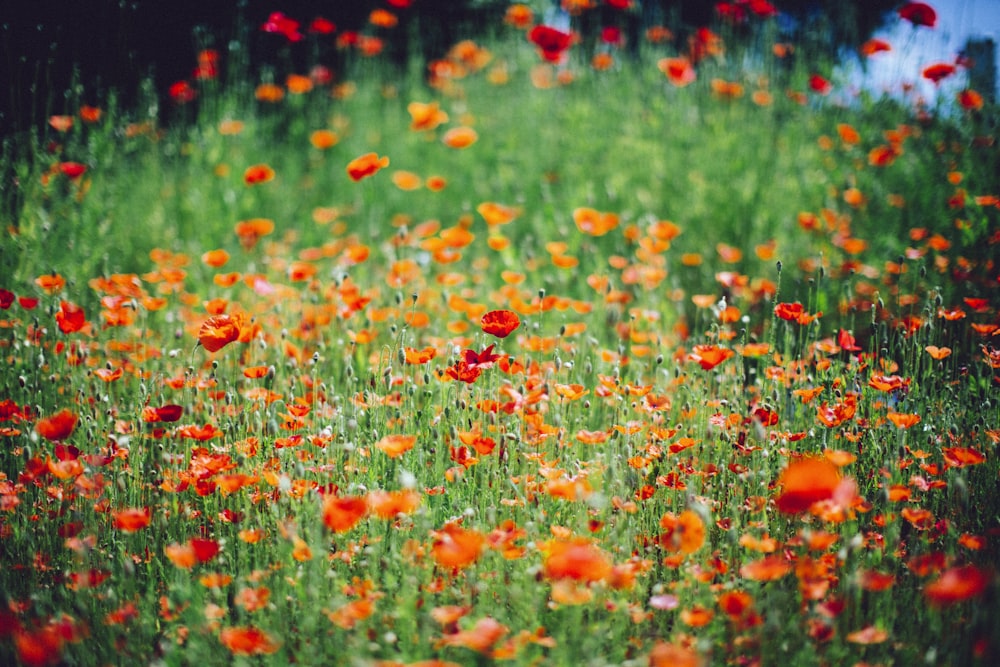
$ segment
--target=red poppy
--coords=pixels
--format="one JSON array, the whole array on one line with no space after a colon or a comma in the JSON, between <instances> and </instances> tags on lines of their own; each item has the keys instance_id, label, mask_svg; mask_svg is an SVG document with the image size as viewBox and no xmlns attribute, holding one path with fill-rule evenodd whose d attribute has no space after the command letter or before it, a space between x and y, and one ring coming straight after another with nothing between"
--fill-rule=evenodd
<instances>
[{"instance_id":1,"label":"red poppy","mask_svg":"<svg viewBox=\"0 0 1000 667\"><path fill-rule=\"evenodd\" d=\"M55 442L64 440L71 435L78 421L78 416L73 412L68 409L64 409L53 415L38 420L35 425L35 430L39 435L47 440Z\"/></svg>"},{"instance_id":2,"label":"red poppy","mask_svg":"<svg viewBox=\"0 0 1000 667\"><path fill-rule=\"evenodd\" d=\"M682 87L688 85L696 80L696 74L691 62L687 58L681 57L669 57L659 60L657 64L659 70L666 75L671 84L677 87Z\"/></svg>"},{"instance_id":3,"label":"red poppy","mask_svg":"<svg viewBox=\"0 0 1000 667\"><path fill-rule=\"evenodd\" d=\"M177 422L183 414L183 406L173 404L169 404L156 408L149 406L144 407L141 415L142 419L145 423L171 422Z\"/></svg>"},{"instance_id":4,"label":"red poppy","mask_svg":"<svg viewBox=\"0 0 1000 667\"><path fill-rule=\"evenodd\" d=\"M70 302L62 301L60 306L60 310L56 312L55 316L59 329L64 333L72 333L82 330L86 325L86 318L83 309L79 306Z\"/></svg>"},{"instance_id":5,"label":"red poppy","mask_svg":"<svg viewBox=\"0 0 1000 667\"><path fill-rule=\"evenodd\" d=\"M957 95L957 100L962 107L967 110L981 110L984 104L982 96L977 91L970 89L961 90Z\"/></svg>"},{"instance_id":6,"label":"red poppy","mask_svg":"<svg viewBox=\"0 0 1000 667\"><path fill-rule=\"evenodd\" d=\"M375 152L370 152L354 159L347 165L346 170L350 178L356 182L374 174L381 169L389 165L390 161L387 156L379 157Z\"/></svg>"},{"instance_id":7,"label":"red poppy","mask_svg":"<svg viewBox=\"0 0 1000 667\"><path fill-rule=\"evenodd\" d=\"M198 334L199 342L207 351L214 353L227 345L239 339L243 324L243 317L238 314L223 314L210 317L202 324Z\"/></svg>"},{"instance_id":8,"label":"red poppy","mask_svg":"<svg viewBox=\"0 0 1000 667\"><path fill-rule=\"evenodd\" d=\"M267 22L260 27L264 32L271 33L281 34L290 42L297 42L302 40L303 36L299 31L300 22L286 16L283 12L274 12L269 15Z\"/></svg>"},{"instance_id":9,"label":"red poppy","mask_svg":"<svg viewBox=\"0 0 1000 667\"><path fill-rule=\"evenodd\" d=\"M249 167L245 170L244 176L244 180L247 185L253 185L272 181L275 175L275 171L269 166L265 164L257 164Z\"/></svg>"},{"instance_id":10,"label":"red poppy","mask_svg":"<svg viewBox=\"0 0 1000 667\"><path fill-rule=\"evenodd\" d=\"M932 28L935 26L937 17L936 12L932 7L924 3L918 2L910 2L899 9L898 13L901 18L908 21L915 26L924 26Z\"/></svg>"},{"instance_id":11,"label":"red poppy","mask_svg":"<svg viewBox=\"0 0 1000 667\"><path fill-rule=\"evenodd\" d=\"M891 47L889 43L880 39L872 38L863 43L860 48L861 55L870 56L880 52L886 52L891 51Z\"/></svg>"},{"instance_id":12,"label":"red poppy","mask_svg":"<svg viewBox=\"0 0 1000 667\"><path fill-rule=\"evenodd\" d=\"M776 500L777 507L781 512L794 514L808 510L814 503L832 498L841 481L839 469L827 459L813 458L804 458L793 462L782 472L779 481L781 491Z\"/></svg>"},{"instance_id":13,"label":"red poppy","mask_svg":"<svg viewBox=\"0 0 1000 667\"><path fill-rule=\"evenodd\" d=\"M308 28L308 32L316 34L323 34L325 35L334 33L336 30L336 26L332 21L320 16L318 16L312 20Z\"/></svg>"},{"instance_id":14,"label":"red poppy","mask_svg":"<svg viewBox=\"0 0 1000 667\"><path fill-rule=\"evenodd\" d=\"M71 179L75 179L80 177L86 172L87 168L85 164L69 161L71 162L61 162L58 166L61 173Z\"/></svg>"},{"instance_id":15,"label":"red poppy","mask_svg":"<svg viewBox=\"0 0 1000 667\"><path fill-rule=\"evenodd\" d=\"M545 25L537 25L528 32L528 39L538 47L544 60L554 63L558 63L562 60L564 52L572 45L573 35Z\"/></svg>"},{"instance_id":16,"label":"red poppy","mask_svg":"<svg viewBox=\"0 0 1000 667\"><path fill-rule=\"evenodd\" d=\"M127 533L133 533L145 528L150 524L151 514L149 508L129 508L112 513L113 525L117 529Z\"/></svg>"},{"instance_id":17,"label":"red poppy","mask_svg":"<svg viewBox=\"0 0 1000 667\"><path fill-rule=\"evenodd\" d=\"M501 338L505 338L512 332L520 326L520 320L515 312L508 310L495 310L485 313L482 317L480 323L482 328L485 333Z\"/></svg>"},{"instance_id":18,"label":"red poppy","mask_svg":"<svg viewBox=\"0 0 1000 667\"><path fill-rule=\"evenodd\" d=\"M956 67L949 63L936 63L925 68L922 72L923 77L937 84L942 80L952 75L956 72Z\"/></svg>"},{"instance_id":19,"label":"red poppy","mask_svg":"<svg viewBox=\"0 0 1000 667\"><path fill-rule=\"evenodd\" d=\"M833 87L829 80L818 74L813 74L809 80L810 89L821 95L827 95L832 91Z\"/></svg>"},{"instance_id":20,"label":"red poppy","mask_svg":"<svg viewBox=\"0 0 1000 667\"><path fill-rule=\"evenodd\" d=\"M181 80L171 85L168 90L168 94L175 103L180 104L188 103L194 100L197 96L197 91L193 88L189 82Z\"/></svg>"},{"instance_id":21,"label":"red poppy","mask_svg":"<svg viewBox=\"0 0 1000 667\"><path fill-rule=\"evenodd\" d=\"M924 593L930 603L939 607L948 606L981 595L989 583L989 577L980 569L972 565L966 565L949 569L942 573L938 579L928 584L924 589Z\"/></svg>"}]
</instances>

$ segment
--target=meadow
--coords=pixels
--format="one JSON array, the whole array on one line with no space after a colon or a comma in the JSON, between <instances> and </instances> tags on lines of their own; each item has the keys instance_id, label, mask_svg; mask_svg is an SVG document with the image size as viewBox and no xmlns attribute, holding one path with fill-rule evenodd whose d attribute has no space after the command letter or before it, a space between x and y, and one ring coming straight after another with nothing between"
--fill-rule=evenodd
<instances>
[{"instance_id":1,"label":"meadow","mask_svg":"<svg viewBox=\"0 0 1000 667\"><path fill-rule=\"evenodd\" d=\"M247 41L190 54L193 77L170 86L168 110L150 98L133 109L79 90L53 96L50 123L4 143L3 159L17 185L4 189L0 266L0 663L28 665L489 665L988 665L1000 660L998 587L1000 394L1000 161L995 103L963 84L929 102L902 88L880 96L835 78L835 60L782 33L766 2L735 2L708 27L650 26L629 46L615 22L597 26L581 1L567 31L541 28L539 8L514 4L497 24L430 63L393 64L383 52L400 33L407 3L395 1L350 35L313 16L272 15L247 28ZM962 63L929 63L900 80L962 81ZM292 69L294 61L326 52L338 54L338 68ZM912 22L915 41L934 27L932 18L905 8L893 20ZM249 41L275 45L271 63L250 63ZM877 58L894 45L868 42L860 58Z\"/></svg>"}]
</instances>

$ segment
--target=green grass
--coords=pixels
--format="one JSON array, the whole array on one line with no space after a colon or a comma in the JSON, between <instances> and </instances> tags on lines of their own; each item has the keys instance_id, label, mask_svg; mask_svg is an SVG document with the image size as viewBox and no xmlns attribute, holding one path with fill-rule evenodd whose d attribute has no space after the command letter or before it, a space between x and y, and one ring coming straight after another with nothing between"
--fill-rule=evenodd
<instances>
[{"instance_id":1,"label":"green grass","mask_svg":"<svg viewBox=\"0 0 1000 667\"><path fill-rule=\"evenodd\" d=\"M165 128L110 101L100 121L23 138L4 153L21 185L2 239L3 288L17 299L2 313L1 584L0 661L30 664L232 664L273 664L366 664L437 659L464 664L665 664L667 647L708 664L991 664L999 650L996 607L998 384L993 337L997 321L996 207L973 198L999 195L992 109L927 116L885 98L839 106L808 90L809 72L774 58L762 35L698 66L697 82L675 89L655 65L676 48L643 44L640 57L599 72L574 55L572 83L539 89L531 77L539 56L511 29L489 42L490 64L440 88L374 61L358 60L346 74L354 93L334 96L326 86L273 103L255 101L251 79L205 87ZM211 313L242 316L242 337L210 353L198 340ZM437 101L450 118L436 130L413 132L407 105ZM490 345L500 357L472 382L451 380L447 371ZM585 207L618 215L619 224L600 237L579 230L573 212ZM521 325L503 340L481 331L480 316L490 309L517 312ZM420 504L387 519L375 515L377 491L410 491ZM330 504L333 496L362 498L370 509L338 533ZM368 151L391 158L389 166L357 183L347 177L346 164ZM391 178L399 170L447 179L444 190L401 190ZM519 208L513 222L490 229L477 208L486 201ZM274 221L274 230L251 244L237 238L236 224L256 217ZM445 130L473 126L479 140L459 151L441 143ZM890 165L869 165L869 152L904 129ZM723 100L711 89L713 77L744 84L743 96ZM390 435L415 436L412 448L392 457L380 448ZM247 186L244 170L262 163L274 169L274 180ZM65 409L79 419L74 429L53 433L47 419ZM779 302L822 316L800 323L776 315ZM87 326L59 328L69 303L83 308ZM129 531L119 512L148 509L150 523ZM336 146L317 150L309 136L322 128L338 133ZM735 353L714 366L697 362L718 347ZM219 248L229 253L225 266L212 267L201 256ZM177 422L150 419L163 406L180 406ZM73 160L87 166L71 180L56 165ZM789 506L796 484L817 504ZM407 363L407 351L432 350L427 363ZM232 629L255 628L260 634L232 642ZM770 102L751 99L765 76ZM54 273L66 284L46 289L40 278ZM241 121L241 132L223 133L223 121ZM850 187L864 195L863 204L844 200ZM900 414L920 417L913 426L896 426ZM858 132L857 144L842 139L845 124ZM210 551L185 564L192 545ZM952 350L936 360L927 346Z\"/></svg>"}]
</instances>

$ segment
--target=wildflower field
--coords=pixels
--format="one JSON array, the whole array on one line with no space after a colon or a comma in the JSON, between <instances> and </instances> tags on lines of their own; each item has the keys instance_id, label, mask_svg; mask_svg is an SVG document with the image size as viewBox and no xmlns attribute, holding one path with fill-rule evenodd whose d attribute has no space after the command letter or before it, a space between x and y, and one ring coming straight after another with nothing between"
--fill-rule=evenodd
<instances>
[{"instance_id":1,"label":"wildflower field","mask_svg":"<svg viewBox=\"0 0 1000 667\"><path fill-rule=\"evenodd\" d=\"M761 1L722 2L707 26L650 25L626 40L633 3L565 2L569 26L543 26L545 3L506 6L490 27L431 62L392 63L384 54L405 33L409 2L393 0L356 33L314 16L249 16L243 40L189 54L193 75L168 87L169 110L59 92L48 125L4 142L3 160L17 182L4 190L0 265L0 663L28 665L717 665L991 665L1000 660L998 443L1000 439L1000 163L996 106L987 94L962 85L966 62L930 63L900 81L932 80L945 93L923 102L912 92L860 93L835 75L837 61L782 31L776 7ZM913 41L934 30L934 10L909 2L890 19L911 24ZM896 46L870 39L853 58L879 58ZM266 67L249 61L250 42L274 47Z\"/></svg>"}]
</instances>

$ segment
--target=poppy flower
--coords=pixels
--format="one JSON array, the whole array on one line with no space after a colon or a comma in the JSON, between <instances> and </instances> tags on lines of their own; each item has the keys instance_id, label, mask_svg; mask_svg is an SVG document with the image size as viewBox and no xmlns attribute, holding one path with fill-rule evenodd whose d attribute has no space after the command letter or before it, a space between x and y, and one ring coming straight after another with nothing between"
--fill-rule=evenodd
<instances>
[{"instance_id":1,"label":"poppy flower","mask_svg":"<svg viewBox=\"0 0 1000 667\"><path fill-rule=\"evenodd\" d=\"M185 104L193 101L197 96L197 92L186 79L176 82L169 87L168 94L175 104Z\"/></svg>"},{"instance_id":2,"label":"poppy flower","mask_svg":"<svg viewBox=\"0 0 1000 667\"><path fill-rule=\"evenodd\" d=\"M241 314L221 314L210 317L201 325L198 336L199 342L206 350L212 353L239 339L244 322Z\"/></svg>"},{"instance_id":3,"label":"poppy flower","mask_svg":"<svg viewBox=\"0 0 1000 667\"><path fill-rule=\"evenodd\" d=\"M78 416L73 412L68 409L64 409L53 415L39 419L35 425L35 431L42 437L52 442L62 441L69 437L76 427L78 420Z\"/></svg>"},{"instance_id":4,"label":"poppy flower","mask_svg":"<svg viewBox=\"0 0 1000 667\"><path fill-rule=\"evenodd\" d=\"M929 5L919 2L909 2L898 10L899 17L904 20L908 21L915 26L924 26L932 28L935 26L937 18L936 11Z\"/></svg>"},{"instance_id":5,"label":"poppy flower","mask_svg":"<svg viewBox=\"0 0 1000 667\"><path fill-rule=\"evenodd\" d=\"M828 95L833 89L832 84L824 77L818 74L813 74L809 79L809 88L820 95Z\"/></svg>"},{"instance_id":6,"label":"poppy flower","mask_svg":"<svg viewBox=\"0 0 1000 667\"><path fill-rule=\"evenodd\" d=\"M534 12L525 4L518 3L509 6L505 12L504 23L520 30L526 30L532 26L534 22Z\"/></svg>"},{"instance_id":7,"label":"poppy flower","mask_svg":"<svg viewBox=\"0 0 1000 667\"><path fill-rule=\"evenodd\" d=\"M441 109L437 102L411 102L406 106L406 110L410 113L410 129L416 132L421 132L433 129L442 123L448 122L448 114Z\"/></svg>"},{"instance_id":8,"label":"poppy flower","mask_svg":"<svg viewBox=\"0 0 1000 667\"><path fill-rule=\"evenodd\" d=\"M943 572L938 579L928 584L924 589L925 596L931 604L937 607L949 606L981 595L989 584L989 576L974 565L965 565L951 568Z\"/></svg>"},{"instance_id":9,"label":"poppy flower","mask_svg":"<svg viewBox=\"0 0 1000 667\"><path fill-rule=\"evenodd\" d=\"M330 530L336 533L344 533L349 531L361 521L368 513L368 502L366 498L361 496L344 496L326 495L323 500L322 512L324 525Z\"/></svg>"},{"instance_id":10,"label":"poppy flower","mask_svg":"<svg viewBox=\"0 0 1000 667\"><path fill-rule=\"evenodd\" d=\"M32 667L42 667L61 664L64 641L64 637L57 625L52 624L36 629L27 629L16 627L13 634L15 647L20 663Z\"/></svg>"},{"instance_id":11,"label":"poppy flower","mask_svg":"<svg viewBox=\"0 0 1000 667\"><path fill-rule=\"evenodd\" d=\"M880 52L886 52L891 51L891 47L889 43L877 38L872 38L863 43L860 48L860 53L864 56L868 57Z\"/></svg>"},{"instance_id":12,"label":"poppy flower","mask_svg":"<svg viewBox=\"0 0 1000 667\"><path fill-rule=\"evenodd\" d=\"M361 155L353 160L347 165L346 170L350 178L356 182L374 174L383 168L389 166L390 161L387 156L380 157L373 152Z\"/></svg>"},{"instance_id":13,"label":"poppy flower","mask_svg":"<svg viewBox=\"0 0 1000 667\"><path fill-rule=\"evenodd\" d=\"M662 641L658 641L648 656L648 664L652 667L702 667L704 663L697 651L692 648Z\"/></svg>"},{"instance_id":14,"label":"poppy flower","mask_svg":"<svg viewBox=\"0 0 1000 667\"><path fill-rule=\"evenodd\" d=\"M84 310L79 306L70 302L62 301L60 305L60 310L55 313L55 317L60 331L67 334L77 332L83 329L87 325Z\"/></svg>"},{"instance_id":15,"label":"poppy flower","mask_svg":"<svg viewBox=\"0 0 1000 667\"><path fill-rule=\"evenodd\" d=\"M791 462L781 475L778 482L780 493L775 500L778 510L784 513L794 514L808 510L814 503L832 498L841 482L840 470L827 459L813 458L805 458Z\"/></svg>"},{"instance_id":16,"label":"poppy flower","mask_svg":"<svg viewBox=\"0 0 1000 667\"><path fill-rule=\"evenodd\" d=\"M461 126L449 129L442 137L442 142L450 148L459 149L463 149L469 147L478 140L478 135L475 130L469 127Z\"/></svg>"},{"instance_id":17,"label":"poppy flower","mask_svg":"<svg viewBox=\"0 0 1000 667\"><path fill-rule=\"evenodd\" d=\"M61 162L58 166L60 173L72 180L76 179L83 175L87 170L87 166L83 163L68 161L70 162Z\"/></svg>"},{"instance_id":18,"label":"poppy flower","mask_svg":"<svg viewBox=\"0 0 1000 667\"><path fill-rule=\"evenodd\" d=\"M274 221L264 218L255 218L238 222L235 227L235 232L244 248L249 250L255 246L260 237L271 234L274 230Z\"/></svg>"},{"instance_id":19,"label":"poppy flower","mask_svg":"<svg viewBox=\"0 0 1000 667\"><path fill-rule=\"evenodd\" d=\"M492 648L509 632L509 628L490 617L481 619L470 629L445 635L434 644L438 647L449 646L461 646L485 655L489 654Z\"/></svg>"},{"instance_id":20,"label":"poppy flower","mask_svg":"<svg viewBox=\"0 0 1000 667\"><path fill-rule=\"evenodd\" d=\"M573 35L545 25L537 25L528 32L528 40L537 46L543 59L547 62L558 63L562 61L565 51L572 45Z\"/></svg>"},{"instance_id":21,"label":"poppy flower","mask_svg":"<svg viewBox=\"0 0 1000 667\"><path fill-rule=\"evenodd\" d=\"M448 523L442 529L430 532L434 540L431 549L431 554L436 563L443 567L451 569L461 569L474 563L480 556L486 541L486 537L477 531L463 528L456 523Z\"/></svg>"},{"instance_id":22,"label":"poppy flower","mask_svg":"<svg viewBox=\"0 0 1000 667\"><path fill-rule=\"evenodd\" d=\"M704 544L705 534L705 527L703 521L697 513L690 509L682 512L679 516L669 512L661 517L660 526L665 532L659 537L659 543L669 551L690 554L695 552Z\"/></svg>"},{"instance_id":23,"label":"poppy flower","mask_svg":"<svg viewBox=\"0 0 1000 667\"><path fill-rule=\"evenodd\" d=\"M69 131L73 126L74 120L72 116L66 115L54 115L49 118L49 125L58 132L65 133Z\"/></svg>"},{"instance_id":24,"label":"poppy flower","mask_svg":"<svg viewBox=\"0 0 1000 667\"><path fill-rule=\"evenodd\" d=\"M740 575L745 578L761 582L773 581L781 578L788 574L792 569L791 565L783 556L773 555L769 555L759 560L748 563L740 567Z\"/></svg>"},{"instance_id":25,"label":"poppy flower","mask_svg":"<svg viewBox=\"0 0 1000 667\"><path fill-rule=\"evenodd\" d=\"M322 150L326 150L331 148L339 142L339 138L337 134L331 130L325 129L321 129L315 131L310 134L310 142L315 149Z\"/></svg>"},{"instance_id":26,"label":"poppy flower","mask_svg":"<svg viewBox=\"0 0 1000 667\"><path fill-rule=\"evenodd\" d=\"M966 110L973 111L981 110L984 104L982 96L977 91L970 89L961 90L957 95L957 100L961 107Z\"/></svg>"},{"instance_id":27,"label":"poppy flower","mask_svg":"<svg viewBox=\"0 0 1000 667\"><path fill-rule=\"evenodd\" d=\"M574 222L580 231L591 236L598 237L602 236L614 229L619 225L619 216L612 212L600 212L592 208L586 207L575 208L572 214Z\"/></svg>"},{"instance_id":28,"label":"poppy flower","mask_svg":"<svg viewBox=\"0 0 1000 667\"><path fill-rule=\"evenodd\" d=\"M495 310L485 313L482 317L480 323L483 331L498 338L505 338L520 326L520 320L515 312L508 310Z\"/></svg>"},{"instance_id":29,"label":"poppy flower","mask_svg":"<svg viewBox=\"0 0 1000 667\"><path fill-rule=\"evenodd\" d=\"M696 361L705 370L711 370L727 359L731 357L735 354L733 350L728 348L723 348L713 345L697 345L692 348L692 352L687 357L692 361Z\"/></svg>"},{"instance_id":30,"label":"poppy flower","mask_svg":"<svg viewBox=\"0 0 1000 667\"><path fill-rule=\"evenodd\" d=\"M602 581L612 572L612 565L609 558L602 550L585 538L552 540L542 549L546 554L544 569L545 576L551 580L568 579L585 583Z\"/></svg>"},{"instance_id":31,"label":"poppy flower","mask_svg":"<svg viewBox=\"0 0 1000 667\"><path fill-rule=\"evenodd\" d=\"M271 167L265 164L256 164L247 168L244 173L244 180L247 185L253 185L268 182L274 179L275 173Z\"/></svg>"},{"instance_id":32,"label":"poppy flower","mask_svg":"<svg viewBox=\"0 0 1000 667\"><path fill-rule=\"evenodd\" d=\"M316 16L310 23L308 27L308 32L318 34L328 35L334 33L336 30L336 25L331 21L321 16Z\"/></svg>"},{"instance_id":33,"label":"poppy flower","mask_svg":"<svg viewBox=\"0 0 1000 667\"><path fill-rule=\"evenodd\" d=\"M382 437L375 445L376 448L382 451L391 458L396 458L413 448L417 438L413 435L397 434L392 434Z\"/></svg>"},{"instance_id":34,"label":"poppy flower","mask_svg":"<svg viewBox=\"0 0 1000 667\"><path fill-rule=\"evenodd\" d=\"M234 655L248 656L274 654L281 645L265 631L252 627L228 627L222 629L219 636L220 642Z\"/></svg>"},{"instance_id":35,"label":"poppy flower","mask_svg":"<svg viewBox=\"0 0 1000 667\"><path fill-rule=\"evenodd\" d=\"M114 527L119 530L126 533L133 533L145 528L150 524L151 514L149 508L128 508L120 511L112 512L112 519Z\"/></svg>"},{"instance_id":36,"label":"poppy flower","mask_svg":"<svg viewBox=\"0 0 1000 667\"><path fill-rule=\"evenodd\" d=\"M956 67L949 63L936 63L923 69L922 74L923 78L930 80L935 84L952 75L956 72Z\"/></svg>"},{"instance_id":37,"label":"poppy flower","mask_svg":"<svg viewBox=\"0 0 1000 667\"><path fill-rule=\"evenodd\" d=\"M183 413L183 406L173 404L169 404L156 408L149 406L144 407L141 416L143 422L147 423L170 422L175 422L179 420Z\"/></svg>"},{"instance_id":38,"label":"poppy flower","mask_svg":"<svg viewBox=\"0 0 1000 667\"><path fill-rule=\"evenodd\" d=\"M302 40L303 36L299 30L300 22L288 17L282 12L278 11L270 14L266 22L261 26L261 30L267 33L271 33L283 35L290 42L297 42Z\"/></svg>"},{"instance_id":39,"label":"poppy flower","mask_svg":"<svg viewBox=\"0 0 1000 667\"><path fill-rule=\"evenodd\" d=\"M383 519L393 519L402 514L411 514L417 510L421 503L421 494L413 489L404 489L395 491L388 491L374 490L369 493L367 499L369 507L376 516Z\"/></svg>"}]
</instances>

